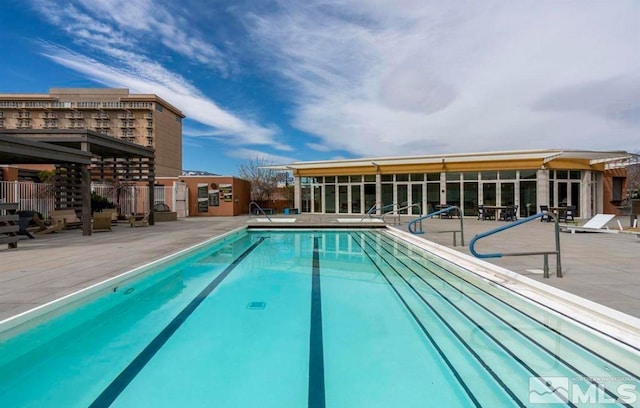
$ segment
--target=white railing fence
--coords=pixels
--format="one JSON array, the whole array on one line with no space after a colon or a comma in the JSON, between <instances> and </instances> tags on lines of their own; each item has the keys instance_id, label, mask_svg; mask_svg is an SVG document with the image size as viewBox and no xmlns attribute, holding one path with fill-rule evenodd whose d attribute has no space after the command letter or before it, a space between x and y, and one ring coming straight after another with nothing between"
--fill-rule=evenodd
<instances>
[{"instance_id":1,"label":"white railing fence","mask_svg":"<svg viewBox=\"0 0 640 408\"><path fill-rule=\"evenodd\" d=\"M115 205L121 215L141 214L149 211L148 196L148 186L124 185L113 185L96 183L92 183L91 189L92 193L105 198Z\"/></svg>"},{"instance_id":2,"label":"white railing fence","mask_svg":"<svg viewBox=\"0 0 640 408\"><path fill-rule=\"evenodd\" d=\"M14 202L19 204L18 210L28 210L37 211L45 217L47 217L50 211L54 210L55 204L55 193L54 186L50 184L12 181L0 181L0 202Z\"/></svg>"},{"instance_id":3,"label":"white railing fence","mask_svg":"<svg viewBox=\"0 0 640 408\"><path fill-rule=\"evenodd\" d=\"M52 184L12 181L0 181L0 202L17 202L20 210L38 211L43 217L47 218L50 212L55 209L55 188ZM149 211L148 186L125 185L117 186L108 184L92 183L91 192L106 198L117 206L121 215L139 214ZM156 186L154 193L154 204L164 203L173 210L173 187Z\"/></svg>"}]
</instances>

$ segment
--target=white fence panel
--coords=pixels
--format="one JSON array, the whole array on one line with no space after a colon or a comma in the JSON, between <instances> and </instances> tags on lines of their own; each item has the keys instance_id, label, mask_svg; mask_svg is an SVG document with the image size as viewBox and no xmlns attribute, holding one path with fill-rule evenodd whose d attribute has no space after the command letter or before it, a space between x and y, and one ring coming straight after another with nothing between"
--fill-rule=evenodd
<instances>
[{"instance_id":1,"label":"white fence panel","mask_svg":"<svg viewBox=\"0 0 640 408\"><path fill-rule=\"evenodd\" d=\"M92 192L100 196L104 197L117 206L121 215L141 214L149 211L148 194L148 186L127 185L123 186L117 186L105 184L92 183Z\"/></svg>"},{"instance_id":2,"label":"white fence panel","mask_svg":"<svg viewBox=\"0 0 640 408\"><path fill-rule=\"evenodd\" d=\"M51 184L14 181L0 181L0 202L18 202L20 211L25 210L37 211L47 218L49 213L55 209L55 186ZM134 185L116 186L108 184L92 183L91 192L106 198L117 206L121 215L139 214L148 212L150 208L148 197L148 186L138 186ZM174 198L176 194L173 187L155 186L154 204L165 203L172 211L176 211L176 206ZM186 196L186 191L180 190L176 199L180 202L180 197ZM186 212L178 211L178 218L187 216Z\"/></svg>"},{"instance_id":3,"label":"white fence panel","mask_svg":"<svg viewBox=\"0 0 640 408\"><path fill-rule=\"evenodd\" d=\"M39 183L12 181L0 181L0 201L9 202L17 202L19 211L29 210L39 212L44 218L48 217L49 212L53 210L55 206L55 189L53 185L44 183Z\"/></svg>"}]
</instances>

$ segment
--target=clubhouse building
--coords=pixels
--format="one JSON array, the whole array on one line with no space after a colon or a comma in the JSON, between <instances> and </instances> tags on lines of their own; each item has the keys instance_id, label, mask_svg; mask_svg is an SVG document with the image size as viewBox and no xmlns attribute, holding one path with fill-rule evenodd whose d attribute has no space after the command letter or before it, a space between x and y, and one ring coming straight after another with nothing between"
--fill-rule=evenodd
<instances>
[{"instance_id":1,"label":"clubhouse building","mask_svg":"<svg viewBox=\"0 0 640 408\"><path fill-rule=\"evenodd\" d=\"M445 205L455 205L462 209L464 216L476 216L479 205L518 205L518 216L522 217L540 212L540 205L556 206L575 206L575 215L581 218L589 218L596 214L606 212L615 213L615 203L623 198L626 190L626 166L638 163L638 156L624 151L534 150L482 153L433 155L402 157L384 157L360 159L299 162L280 167L292 171L295 178L294 205L303 213L342 214L365 214L374 206L379 209L413 215L427 214Z\"/></svg>"}]
</instances>

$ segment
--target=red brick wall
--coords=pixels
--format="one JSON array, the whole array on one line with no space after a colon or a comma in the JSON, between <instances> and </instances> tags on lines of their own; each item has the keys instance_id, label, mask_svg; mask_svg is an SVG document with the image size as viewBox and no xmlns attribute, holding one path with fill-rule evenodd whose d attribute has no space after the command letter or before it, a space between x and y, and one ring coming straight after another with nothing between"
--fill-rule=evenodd
<instances>
[{"instance_id":1,"label":"red brick wall","mask_svg":"<svg viewBox=\"0 0 640 408\"><path fill-rule=\"evenodd\" d=\"M186 183L188 188L189 202L189 216L233 216L247 214L250 202L250 184L248 181L232 177L218 176L183 176L176 178L158 178L157 182L166 186L172 186L174 181L182 181ZM206 184L208 191L215 190L219 190L219 206L207 206L207 212L198 212L198 184ZM231 185L231 201L225 201L219 188L223 185Z\"/></svg>"},{"instance_id":2,"label":"red brick wall","mask_svg":"<svg viewBox=\"0 0 640 408\"><path fill-rule=\"evenodd\" d=\"M620 177L624 178L623 183L623 198L626 193L626 168L617 168L605 171L603 179L603 212L607 214L618 214L615 203L611 202L613 198L613 177Z\"/></svg>"}]
</instances>

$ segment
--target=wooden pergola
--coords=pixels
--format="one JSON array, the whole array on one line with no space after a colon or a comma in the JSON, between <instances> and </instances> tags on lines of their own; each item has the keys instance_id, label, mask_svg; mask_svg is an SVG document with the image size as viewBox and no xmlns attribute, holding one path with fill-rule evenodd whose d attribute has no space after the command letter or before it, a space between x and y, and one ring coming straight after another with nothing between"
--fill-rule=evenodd
<instances>
[{"instance_id":1,"label":"wooden pergola","mask_svg":"<svg viewBox=\"0 0 640 408\"><path fill-rule=\"evenodd\" d=\"M81 209L83 224L83 235L91 235L91 180L117 182L148 182L149 224L154 225L153 209L155 176L154 150L143 146L93 131L84 129L12 129L3 131L0 135L4 141L0 146L0 164L52 164L56 166L56 208L66 208ZM18 149L22 153L13 155Z\"/></svg>"}]
</instances>

